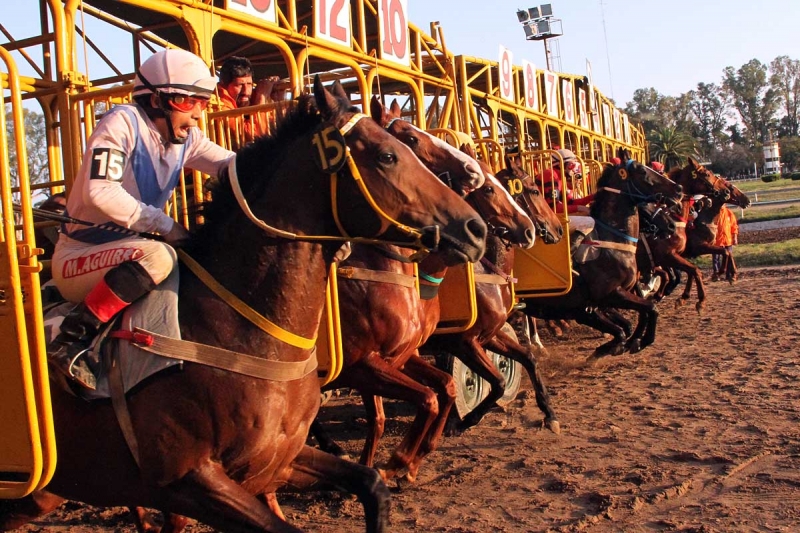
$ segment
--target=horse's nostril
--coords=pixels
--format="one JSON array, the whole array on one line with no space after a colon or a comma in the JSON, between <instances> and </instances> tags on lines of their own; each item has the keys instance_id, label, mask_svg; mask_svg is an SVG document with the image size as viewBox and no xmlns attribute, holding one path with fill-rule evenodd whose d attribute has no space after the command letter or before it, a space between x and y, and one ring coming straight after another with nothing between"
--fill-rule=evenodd
<instances>
[{"instance_id":1,"label":"horse's nostril","mask_svg":"<svg viewBox=\"0 0 800 533\"><path fill-rule=\"evenodd\" d=\"M467 234L473 236L476 240L481 241L485 241L488 231L487 225L479 218L474 218L469 220L465 224L465 229Z\"/></svg>"},{"instance_id":2,"label":"horse's nostril","mask_svg":"<svg viewBox=\"0 0 800 533\"><path fill-rule=\"evenodd\" d=\"M525 241L531 243L535 242L535 234L532 230L528 229L526 229L524 233Z\"/></svg>"}]
</instances>

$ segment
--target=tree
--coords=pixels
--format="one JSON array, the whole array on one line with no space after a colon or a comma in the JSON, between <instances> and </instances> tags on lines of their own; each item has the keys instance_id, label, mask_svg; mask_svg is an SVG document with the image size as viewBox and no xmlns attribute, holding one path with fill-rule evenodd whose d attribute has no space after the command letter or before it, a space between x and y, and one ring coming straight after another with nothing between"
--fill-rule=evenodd
<instances>
[{"instance_id":1,"label":"tree","mask_svg":"<svg viewBox=\"0 0 800 533\"><path fill-rule=\"evenodd\" d=\"M800 61L791 59L787 56L779 56L771 62L770 67L771 74L769 83L779 96L785 114L781 119L779 129L779 136L797 137L800 133L800 117L797 112L800 105Z\"/></svg>"},{"instance_id":2,"label":"tree","mask_svg":"<svg viewBox=\"0 0 800 533\"><path fill-rule=\"evenodd\" d=\"M724 130L726 125L729 106L729 99L722 88L713 83L707 84L702 82L697 84L697 89L689 92L689 104L696 122L694 127L696 135L705 151L709 152L718 147L721 143L726 141Z\"/></svg>"},{"instance_id":3,"label":"tree","mask_svg":"<svg viewBox=\"0 0 800 533\"><path fill-rule=\"evenodd\" d=\"M796 137L785 137L780 139L779 144L780 146L781 162L785 170L792 171L800 170L800 137L794 136Z\"/></svg>"},{"instance_id":4,"label":"tree","mask_svg":"<svg viewBox=\"0 0 800 533\"><path fill-rule=\"evenodd\" d=\"M752 153L746 147L739 144L730 144L712 152L711 157L712 162L708 167L713 171L727 177L735 177L752 173L754 165L756 161Z\"/></svg>"},{"instance_id":5,"label":"tree","mask_svg":"<svg viewBox=\"0 0 800 533\"><path fill-rule=\"evenodd\" d=\"M667 169L677 166L681 166L686 160L687 156L696 156L695 144L693 138L685 132L674 126L668 126L654 130L647 135L650 145L651 158L659 161L663 163Z\"/></svg>"},{"instance_id":6,"label":"tree","mask_svg":"<svg viewBox=\"0 0 800 533\"><path fill-rule=\"evenodd\" d=\"M738 111L742 123L745 129L745 137L751 145L769 140L769 131L777 127L775 116L779 102L779 94L767 83L767 67L755 58L736 70L731 65L724 69L723 87L732 100L734 108Z\"/></svg>"},{"instance_id":7,"label":"tree","mask_svg":"<svg viewBox=\"0 0 800 533\"><path fill-rule=\"evenodd\" d=\"M681 130L688 132L692 123L691 110L687 93L676 97L662 95L653 88L635 90L632 102L628 102L625 111L633 121L641 123L647 132L666 127L676 127Z\"/></svg>"},{"instance_id":8,"label":"tree","mask_svg":"<svg viewBox=\"0 0 800 533\"><path fill-rule=\"evenodd\" d=\"M48 153L45 122L44 115L28 109L22 108L24 134L26 145L26 151L30 183L44 183L50 180L48 161ZM19 186L18 156L14 139L14 129L13 118L10 105L6 107L6 125L8 140L9 162L12 186Z\"/></svg>"}]
</instances>

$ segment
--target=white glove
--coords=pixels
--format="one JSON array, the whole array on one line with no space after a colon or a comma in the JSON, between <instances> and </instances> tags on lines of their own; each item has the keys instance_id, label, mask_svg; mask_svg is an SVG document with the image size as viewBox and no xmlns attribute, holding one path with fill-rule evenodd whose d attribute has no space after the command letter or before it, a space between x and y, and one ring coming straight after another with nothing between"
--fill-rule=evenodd
<instances>
[{"instance_id":1,"label":"white glove","mask_svg":"<svg viewBox=\"0 0 800 533\"><path fill-rule=\"evenodd\" d=\"M173 223L173 225L169 232L163 235L164 240L174 248L178 248L186 244L190 238L190 234L181 224Z\"/></svg>"}]
</instances>

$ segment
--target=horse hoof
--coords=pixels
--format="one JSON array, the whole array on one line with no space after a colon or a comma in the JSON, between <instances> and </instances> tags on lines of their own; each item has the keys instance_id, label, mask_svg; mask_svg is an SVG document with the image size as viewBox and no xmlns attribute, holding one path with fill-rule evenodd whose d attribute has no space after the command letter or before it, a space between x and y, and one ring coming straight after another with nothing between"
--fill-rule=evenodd
<instances>
[{"instance_id":1,"label":"horse hoof","mask_svg":"<svg viewBox=\"0 0 800 533\"><path fill-rule=\"evenodd\" d=\"M553 433L557 435L561 434L560 424L558 420L550 418L545 418L545 426Z\"/></svg>"},{"instance_id":2,"label":"horse hoof","mask_svg":"<svg viewBox=\"0 0 800 533\"><path fill-rule=\"evenodd\" d=\"M638 339L631 342L628 347L628 351L633 354L640 352L642 350L642 346L641 343Z\"/></svg>"},{"instance_id":3,"label":"horse hoof","mask_svg":"<svg viewBox=\"0 0 800 533\"><path fill-rule=\"evenodd\" d=\"M704 309L704 303L702 302L698 302L695 307L698 314L702 314L702 313Z\"/></svg>"}]
</instances>

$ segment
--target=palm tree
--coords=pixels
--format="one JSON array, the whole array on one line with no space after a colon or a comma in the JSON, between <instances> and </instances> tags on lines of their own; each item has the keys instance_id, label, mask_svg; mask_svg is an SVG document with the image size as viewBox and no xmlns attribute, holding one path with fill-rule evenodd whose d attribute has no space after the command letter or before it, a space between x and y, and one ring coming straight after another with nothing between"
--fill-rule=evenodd
<instances>
[{"instance_id":1,"label":"palm tree","mask_svg":"<svg viewBox=\"0 0 800 533\"><path fill-rule=\"evenodd\" d=\"M684 131L672 126L665 126L660 128L656 128L650 132L647 136L650 147L651 159L659 161L664 164L667 170L676 166L681 166L688 156L696 157L696 152L695 141L689 134Z\"/></svg>"}]
</instances>

